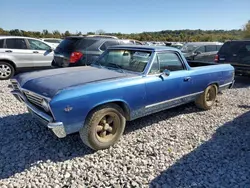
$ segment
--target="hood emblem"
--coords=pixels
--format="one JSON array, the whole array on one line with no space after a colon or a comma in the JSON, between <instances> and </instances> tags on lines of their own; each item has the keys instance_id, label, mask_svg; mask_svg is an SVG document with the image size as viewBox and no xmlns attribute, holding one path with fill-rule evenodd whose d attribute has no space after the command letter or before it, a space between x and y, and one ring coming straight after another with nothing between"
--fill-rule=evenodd
<instances>
[{"instance_id":1,"label":"hood emblem","mask_svg":"<svg viewBox=\"0 0 250 188\"><path fill-rule=\"evenodd\" d=\"M73 108L74 107L70 107L68 104L64 109L65 112L70 112Z\"/></svg>"}]
</instances>

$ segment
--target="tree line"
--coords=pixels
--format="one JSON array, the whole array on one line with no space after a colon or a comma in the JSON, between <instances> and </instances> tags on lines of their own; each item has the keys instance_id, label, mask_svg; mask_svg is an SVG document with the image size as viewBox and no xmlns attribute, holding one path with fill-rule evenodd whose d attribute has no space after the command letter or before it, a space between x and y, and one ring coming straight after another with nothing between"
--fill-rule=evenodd
<instances>
[{"instance_id":1,"label":"tree line","mask_svg":"<svg viewBox=\"0 0 250 188\"><path fill-rule=\"evenodd\" d=\"M103 34L116 36L122 39L133 39L143 41L172 41L170 42L179 41L185 42L208 41L217 41L224 42L227 40L236 40L246 38L250 38L250 19L242 29L226 30L188 30L190 29L182 30L165 30L157 32L146 32L138 33L124 34L119 32L117 33L107 33L101 29L94 32L88 32L87 35L94 34ZM83 35L79 30L74 33L70 33L69 31L61 32L57 30L50 32L46 29L41 32L39 31L28 31L16 29L9 30L5 30L0 27L0 35L24 36L38 38L64 38L68 36L73 36L71 35L78 36Z\"/></svg>"}]
</instances>

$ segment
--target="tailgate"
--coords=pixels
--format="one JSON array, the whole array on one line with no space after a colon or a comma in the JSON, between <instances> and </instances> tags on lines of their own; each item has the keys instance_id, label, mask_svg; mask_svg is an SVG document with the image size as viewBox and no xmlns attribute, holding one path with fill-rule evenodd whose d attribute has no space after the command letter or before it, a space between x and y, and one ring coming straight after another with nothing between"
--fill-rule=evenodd
<instances>
[{"instance_id":1,"label":"tailgate","mask_svg":"<svg viewBox=\"0 0 250 188\"><path fill-rule=\"evenodd\" d=\"M69 65L69 57L66 57L62 55L59 55L55 54L54 57L54 61L52 62L52 66L57 67L68 67Z\"/></svg>"}]
</instances>

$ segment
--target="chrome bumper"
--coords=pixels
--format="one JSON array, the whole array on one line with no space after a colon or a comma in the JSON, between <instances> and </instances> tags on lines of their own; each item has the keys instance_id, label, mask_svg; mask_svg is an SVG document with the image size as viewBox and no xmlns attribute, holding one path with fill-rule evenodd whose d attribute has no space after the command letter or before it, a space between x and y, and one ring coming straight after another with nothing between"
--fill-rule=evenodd
<instances>
[{"instance_id":1,"label":"chrome bumper","mask_svg":"<svg viewBox=\"0 0 250 188\"><path fill-rule=\"evenodd\" d=\"M234 85L235 81L236 80L233 80L229 87L229 89L232 89Z\"/></svg>"},{"instance_id":2,"label":"chrome bumper","mask_svg":"<svg viewBox=\"0 0 250 188\"><path fill-rule=\"evenodd\" d=\"M38 109L29 102L23 94L18 91L14 91L16 90L10 92L15 96L15 98L21 102L25 103L28 109L28 110L32 115L34 117L40 121L38 122L40 122L45 125L49 128L51 129L58 138L62 138L66 136L68 134L66 134L64 126L62 122L53 122L53 118L47 114Z\"/></svg>"}]
</instances>

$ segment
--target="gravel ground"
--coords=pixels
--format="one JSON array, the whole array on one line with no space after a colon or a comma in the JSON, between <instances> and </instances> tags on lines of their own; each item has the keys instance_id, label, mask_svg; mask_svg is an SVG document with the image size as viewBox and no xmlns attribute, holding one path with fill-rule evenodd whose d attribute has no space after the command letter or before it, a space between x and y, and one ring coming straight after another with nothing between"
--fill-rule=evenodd
<instances>
[{"instance_id":1,"label":"gravel ground","mask_svg":"<svg viewBox=\"0 0 250 188\"><path fill-rule=\"evenodd\" d=\"M8 85L10 81L0 81L0 88L0 187L84 187L84 185L88 187L215 187L250 187L250 97L249 78L239 78L235 89L225 91L218 97L218 101L211 111L201 111L192 104L186 105L145 117L129 123L121 140L114 146L106 150L94 152L83 145L78 135L71 135L63 139L58 139L46 128L35 122L27 112L25 107L10 95Z\"/></svg>"}]
</instances>

